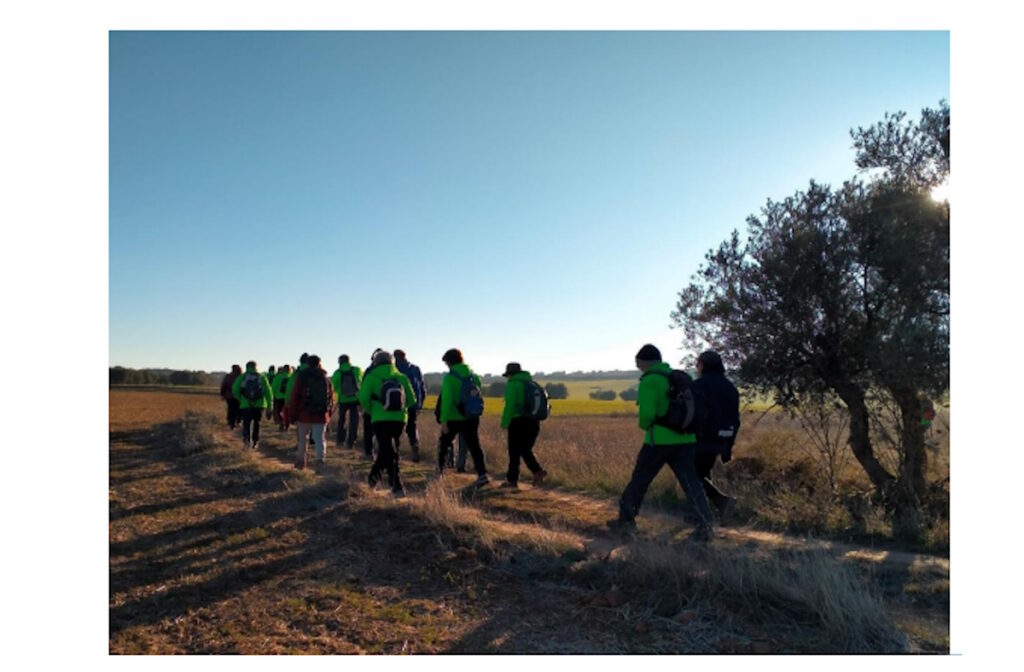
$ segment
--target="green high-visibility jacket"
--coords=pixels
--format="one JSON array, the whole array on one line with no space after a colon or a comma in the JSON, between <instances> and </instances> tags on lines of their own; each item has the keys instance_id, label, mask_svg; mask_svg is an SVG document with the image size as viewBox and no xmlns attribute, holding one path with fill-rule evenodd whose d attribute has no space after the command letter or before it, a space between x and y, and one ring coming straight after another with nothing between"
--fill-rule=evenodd
<instances>
[{"instance_id":1,"label":"green high-visibility jacket","mask_svg":"<svg viewBox=\"0 0 1024 672\"><path fill-rule=\"evenodd\" d=\"M504 402L505 403L501 421L501 428L507 429L512 419L519 417L523 417L522 409L524 404L525 392L524 382L531 380L530 372L525 371L521 371L512 375L508 380L505 391Z\"/></svg>"},{"instance_id":2,"label":"green high-visibility jacket","mask_svg":"<svg viewBox=\"0 0 1024 672\"><path fill-rule=\"evenodd\" d=\"M288 399L290 400L293 387L297 379L297 374L302 371L308 368L308 364L300 364L297 368L292 371L287 384L285 394L286 404Z\"/></svg>"},{"instance_id":3,"label":"green high-visibility jacket","mask_svg":"<svg viewBox=\"0 0 1024 672\"><path fill-rule=\"evenodd\" d=\"M466 416L459 412L457 407L460 397L462 382L455 374L464 378L471 376L477 387L481 387L481 380L465 363L459 363L452 366L450 371L443 379L442 384L440 422L444 423L454 420L467 420Z\"/></svg>"},{"instance_id":4,"label":"green high-visibility jacket","mask_svg":"<svg viewBox=\"0 0 1024 672\"><path fill-rule=\"evenodd\" d=\"M254 368L247 367L245 371L235 380L232 386L232 394L239 402L240 409L253 408L263 409L273 406L273 396L271 386L265 375L259 372ZM259 378L262 386L263 396L257 401L250 401L242 392L242 385L246 377L252 374L256 374Z\"/></svg>"},{"instance_id":5,"label":"green high-visibility jacket","mask_svg":"<svg viewBox=\"0 0 1024 672\"><path fill-rule=\"evenodd\" d=\"M656 424L656 420L667 413L669 402L668 396L669 386L668 378L655 372L671 373L672 369L667 363L661 362L652 365L640 379L637 403L639 407L638 418L639 427L645 431L644 443L652 445L675 445L695 443L697 437L692 433L678 433L666 427Z\"/></svg>"},{"instance_id":6,"label":"green high-visibility jacket","mask_svg":"<svg viewBox=\"0 0 1024 672\"><path fill-rule=\"evenodd\" d=\"M416 398L408 378L398 371L394 364L375 365L363 380L358 395L358 399L363 411L371 414L371 423L387 421L398 421L404 423L407 419L407 410L416 405ZM385 380L397 380L403 387L407 403L401 411L386 411L379 397L381 387Z\"/></svg>"},{"instance_id":7,"label":"green high-visibility jacket","mask_svg":"<svg viewBox=\"0 0 1024 672\"><path fill-rule=\"evenodd\" d=\"M289 381L291 373L282 370L278 372L272 380L273 394L275 400L287 400L286 391L281 389L282 384L283 382L287 387L287 381Z\"/></svg>"},{"instance_id":8,"label":"green high-visibility jacket","mask_svg":"<svg viewBox=\"0 0 1024 672\"><path fill-rule=\"evenodd\" d=\"M339 403L349 403L359 401L358 394L349 396L342 395L341 390L341 376L342 372L351 370L355 378L357 385L361 385L363 374L360 368L352 365L349 363L339 365L339 368L333 373L331 378L335 393Z\"/></svg>"}]
</instances>

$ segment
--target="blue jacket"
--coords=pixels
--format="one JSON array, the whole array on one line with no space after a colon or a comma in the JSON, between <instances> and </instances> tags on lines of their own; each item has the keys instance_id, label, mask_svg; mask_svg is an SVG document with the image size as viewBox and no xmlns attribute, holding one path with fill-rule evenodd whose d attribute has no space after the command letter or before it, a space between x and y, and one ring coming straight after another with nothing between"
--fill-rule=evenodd
<instances>
[{"instance_id":1,"label":"blue jacket","mask_svg":"<svg viewBox=\"0 0 1024 672\"><path fill-rule=\"evenodd\" d=\"M426 390L422 374L420 368L404 359L396 361L396 366L399 372L407 377L414 392L416 400L415 409L422 409L426 396Z\"/></svg>"}]
</instances>

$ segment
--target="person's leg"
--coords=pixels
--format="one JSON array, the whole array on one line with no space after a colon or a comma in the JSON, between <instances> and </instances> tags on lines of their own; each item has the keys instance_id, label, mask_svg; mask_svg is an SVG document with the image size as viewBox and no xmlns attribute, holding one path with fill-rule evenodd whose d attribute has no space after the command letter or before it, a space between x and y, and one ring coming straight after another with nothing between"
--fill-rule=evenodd
<instances>
[{"instance_id":1,"label":"person's leg","mask_svg":"<svg viewBox=\"0 0 1024 672\"><path fill-rule=\"evenodd\" d=\"M387 461L390 457L391 448L390 450L391 442L387 430L386 423L382 422L375 422L371 427L377 439L378 451L369 473L368 482L371 488L375 487L379 481L381 476L381 472L388 467Z\"/></svg>"},{"instance_id":2,"label":"person's leg","mask_svg":"<svg viewBox=\"0 0 1024 672\"><path fill-rule=\"evenodd\" d=\"M437 465L438 473L442 473L446 465L451 467L451 461L450 459L454 444L456 435L452 430L450 423L448 434L440 433L438 441L438 460Z\"/></svg>"},{"instance_id":3,"label":"person's leg","mask_svg":"<svg viewBox=\"0 0 1024 672\"><path fill-rule=\"evenodd\" d=\"M240 402L236 399L231 399L228 403L229 407L228 414L228 421L231 429L234 429L239 422L240 418Z\"/></svg>"},{"instance_id":4,"label":"person's leg","mask_svg":"<svg viewBox=\"0 0 1024 672\"><path fill-rule=\"evenodd\" d=\"M337 410L338 414L337 429L335 440L335 444L337 447L341 447L343 443L345 434L345 410L342 404L337 404Z\"/></svg>"},{"instance_id":5,"label":"person's leg","mask_svg":"<svg viewBox=\"0 0 1024 672\"><path fill-rule=\"evenodd\" d=\"M459 474L465 472L467 457L467 447L464 436L459 432L458 439L458 452L456 460L456 469Z\"/></svg>"},{"instance_id":6,"label":"person's leg","mask_svg":"<svg viewBox=\"0 0 1024 672\"><path fill-rule=\"evenodd\" d=\"M479 418L464 421L462 435L465 436L467 447L474 461L477 474L480 479L485 479L487 474L484 456L480 445L479 436Z\"/></svg>"},{"instance_id":7,"label":"person's leg","mask_svg":"<svg viewBox=\"0 0 1024 672\"><path fill-rule=\"evenodd\" d=\"M298 468L304 468L306 459L306 436L309 430L309 423L296 422L296 461L295 466Z\"/></svg>"},{"instance_id":8,"label":"person's leg","mask_svg":"<svg viewBox=\"0 0 1024 672\"><path fill-rule=\"evenodd\" d=\"M242 429L242 435L243 443L247 448L250 441L251 431L251 427L253 420L252 408L246 408L240 410Z\"/></svg>"},{"instance_id":9,"label":"person's leg","mask_svg":"<svg viewBox=\"0 0 1024 672\"><path fill-rule=\"evenodd\" d=\"M284 427L282 413L284 406L284 399L275 399L273 408L274 420L279 425L279 431L283 431Z\"/></svg>"},{"instance_id":10,"label":"person's leg","mask_svg":"<svg viewBox=\"0 0 1024 672\"><path fill-rule=\"evenodd\" d=\"M346 444L349 448L354 449L356 441L359 423L359 407L358 402L347 402L348 424L348 432Z\"/></svg>"},{"instance_id":11,"label":"person's leg","mask_svg":"<svg viewBox=\"0 0 1024 672\"><path fill-rule=\"evenodd\" d=\"M261 408L252 409L252 427L250 435L252 448L256 448L260 437L261 420L265 409Z\"/></svg>"},{"instance_id":12,"label":"person's leg","mask_svg":"<svg viewBox=\"0 0 1024 672\"><path fill-rule=\"evenodd\" d=\"M363 423L364 453L367 458L373 458L373 430L371 426L371 415L363 412Z\"/></svg>"},{"instance_id":13,"label":"person's leg","mask_svg":"<svg viewBox=\"0 0 1024 672\"><path fill-rule=\"evenodd\" d=\"M524 423L523 436L523 440L520 449L520 454L524 463L531 472L536 475L544 471L540 465L534 453L534 446L539 434L540 424L538 420L523 418Z\"/></svg>"},{"instance_id":14,"label":"person's leg","mask_svg":"<svg viewBox=\"0 0 1024 672\"><path fill-rule=\"evenodd\" d=\"M635 466L630 479L620 499L619 516L620 521L632 522L639 512L643 499L650 484L667 460L664 448L648 444L644 444L639 452Z\"/></svg>"},{"instance_id":15,"label":"person's leg","mask_svg":"<svg viewBox=\"0 0 1024 672\"><path fill-rule=\"evenodd\" d=\"M313 443L315 445L317 458L318 463L323 463L326 458L326 423L316 423L311 425L311 431Z\"/></svg>"},{"instance_id":16,"label":"person's leg","mask_svg":"<svg viewBox=\"0 0 1024 672\"><path fill-rule=\"evenodd\" d=\"M506 476L506 481L511 484L517 484L520 470L520 462L521 448L524 441L523 425L519 422L521 418L513 418L510 423L507 431L508 451L508 466Z\"/></svg>"},{"instance_id":17,"label":"person's leg","mask_svg":"<svg viewBox=\"0 0 1024 672\"><path fill-rule=\"evenodd\" d=\"M400 422L387 423L386 434L388 441L389 454L386 459L385 466L388 472L389 485L391 486L392 493L396 494L403 491L403 488L399 472L399 442L402 435L404 425Z\"/></svg>"},{"instance_id":18,"label":"person's leg","mask_svg":"<svg viewBox=\"0 0 1024 672\"><path fill-rule=\"evenodd\" d=\"M718 450L716 446L707 444L698 443L696 448L695 461L695 469L705 495L711 504L721 512L730 498L716 488L710 479L711 472L718 456Z\"/></svg>"},{"instance_id":19,"label":"person's leg","mask_svg":"<svg viewBox=\"0 0 1024 672\"><path fill-rule=\"evenodd\" d=\"M410 443L410 453L413 462L419 462L419 439L417 423L418 413L418 409L414 407L408 411L408 418L405 427L405 431Z\"/></svg>"},{"instance_id":20,"label":"person's leg","mask_svg":"<svg viewBox=\"0 0 1024 672\"><path fill-rule=\"evenodd\" d=\"M692 504L699 520L697 528L710 530L712 516L708 502L696 470L695 460L696 444L685 444L681 446L672 447L677 449L670 458L669 465L675 474L682 487L687 498Z\"/></svg>"}]
</instances>

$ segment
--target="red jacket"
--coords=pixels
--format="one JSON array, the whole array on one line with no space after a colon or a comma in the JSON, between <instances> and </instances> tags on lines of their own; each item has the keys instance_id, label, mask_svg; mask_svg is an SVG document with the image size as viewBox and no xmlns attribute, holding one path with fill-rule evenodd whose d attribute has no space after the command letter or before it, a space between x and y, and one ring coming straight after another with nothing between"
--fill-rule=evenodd
<instances>
[{"instance_id":1,"label":"red jacket","mask_svg":"<svg viewBox=\"0 0 1024 672\"><path fill-rule=\"evenodd\" d=\"M287 421L291 423L303 422L316 424L329 422L334 403L334 390L326 372L320 367L299 372L286 406L285 410ZM326 386L328 406L325 412L319 413L303 408L303 402L305 398L306 376L312 375L320 376L324 379Z\"/></svg>"},{"instance_id":2,"label":"red jacket","mask_svg":"<svg viewBox=\"0 0 1024 672\"><path fill-rule=\"evenodd\" d=\"M228 372L222 381L220 392L220 396L226 401L230 401L234 398L232 392L232 388L234 381L241 375L240 373Z\"/></svg>"}]
</instances>

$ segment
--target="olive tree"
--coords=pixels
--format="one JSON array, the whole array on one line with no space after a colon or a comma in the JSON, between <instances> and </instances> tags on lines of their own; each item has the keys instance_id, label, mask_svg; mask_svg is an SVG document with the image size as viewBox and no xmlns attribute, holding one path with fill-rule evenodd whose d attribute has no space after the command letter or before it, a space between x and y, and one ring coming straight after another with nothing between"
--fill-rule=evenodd
<instances>
[{"instance_id":1,"label":"olive tree","mask_svg":"<svg viewBox=\"0 0 1024 672\"><path fill-rule=\"evenodd\" d=\"M944 101L938 110L925 110L916 125L898 113L867 129L852 131L858 166L872 174L852 179L836 190L812 181L808 188L778 202L768 201L759 214L748 217L746 239L736 231L707 257L689 285L680 292L672 318L694 352L712 345L730 365L738 366L742 379L786 408L832 393L846 406L850 449L879 493L893 506L897 533L916 534L921 499L926 492L924 431L919 421L923 396L939 395L949 386L949 205L932 200L930 190L949 176L949 110ZM898 469L887 469L877 457L870 430L882 407L887 400L899 408Z\"/></svg>"}]
</instances>

